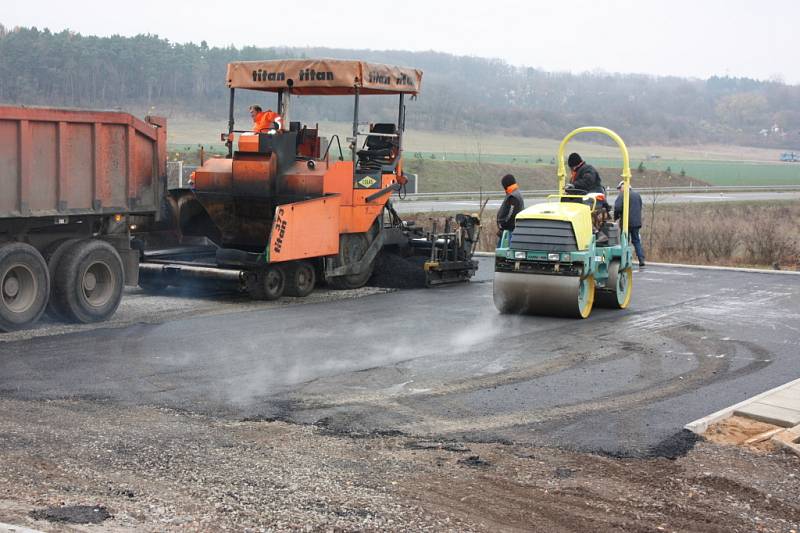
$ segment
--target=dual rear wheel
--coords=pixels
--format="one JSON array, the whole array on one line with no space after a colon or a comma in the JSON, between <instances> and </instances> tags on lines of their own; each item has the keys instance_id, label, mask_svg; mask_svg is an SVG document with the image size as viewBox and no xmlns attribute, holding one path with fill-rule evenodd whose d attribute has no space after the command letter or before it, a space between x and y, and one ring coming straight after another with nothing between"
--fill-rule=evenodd
<instances>
[{"instance_id":1,"label":"dual rear wheel","mask_svg":"<svg viewBox=\"0 0 800 533\"><path fill-rule=\"evenodd\" d=\"M124 284L124 274L122 261L118 253L109 243L96 239L77 241L66 246L61 255L56 261L52 261L51 277L54 289L52 294L51 307L57 315L71 321L85 323L102 321L113 315L120 303Z\"/></svg>"},{"instance_id":2,"label":"dual rear wheel","mask_svg":"<svg viewBox=\"0 0 800 533\"><path fill-rule=\"evenodd\" d=\"M316 282L316 272L313 264L308 261L295 261L285 265L270 265L254 274L248 282L248 292L253 299L262 300L274 300L279 298L283 295L298 297L304 297L313 292Z\"/></svg>"},{"instance_id":3,"label":"dual rear wheel","mask_svg":"<svg viewBox=\"0 0 800 533\"><path fill-rule=\"evenodd\" d=\"M0 331L11 331L23 328L39 319L47 305L50 289L50 278L45 260L35 248L25 243L8 243L0 247Z\"/></svg>"},{"instance_id":4,"label":"dual rear wheel","mask_svg":"<svg viewBox=\"0 0 800 533\"><path fill-rule=\"evenodd\" d=\"M0 331L11 331L24 328L37 321L45 310L54 317L65 320L86 323L105 320L115 312L120 302L124 283L124 274L122 262L118 253L109 243L96 239L68 239L52 244L45 252L46 259L31 245L24 243L10 243L0 246Z\"/></svg>"},{"instance_id":5,"label":"dual rear wheel","mask_svg":"<svg viewBox=\"0 0 800 533\"><path fill-rule=\"evenodd\" d=\"M298 297L305 297L313 291L317 281L317 272L313 263L305 260L299 260L286 263L270 265L251 276L247 286L248 291L252 298L262 300L274 300L283 295ZM364 233L344 234L340 235L339 254L335 261L335 266L344 266L358 263L365 256L376 233L380 228L376 225L373 230ZM327 281L332 288L343 290L360 288L364 286L372 275L375 263L374 259L358 273L334 277Z\"/></svg>"}]
</instances>

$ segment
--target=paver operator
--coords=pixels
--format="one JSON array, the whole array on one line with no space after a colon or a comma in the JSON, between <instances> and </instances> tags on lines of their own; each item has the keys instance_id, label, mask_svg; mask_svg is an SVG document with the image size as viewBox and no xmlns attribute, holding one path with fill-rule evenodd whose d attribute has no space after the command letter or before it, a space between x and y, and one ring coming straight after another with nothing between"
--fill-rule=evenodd
<instances>
[{"instance_id":1,"label":"paver operator","mask_svg":"<svg viewBox=\"0 0 800 533\"><path fill-rule=\"evenodd\" d=\"M263 111L261 107L257 105L252 105L249 109L250 114L253 121L253 131L256 133L265 133L274 132L282 129L282 117L277 113L269 109L267 111Z\"/></svg>"}]
</instances>

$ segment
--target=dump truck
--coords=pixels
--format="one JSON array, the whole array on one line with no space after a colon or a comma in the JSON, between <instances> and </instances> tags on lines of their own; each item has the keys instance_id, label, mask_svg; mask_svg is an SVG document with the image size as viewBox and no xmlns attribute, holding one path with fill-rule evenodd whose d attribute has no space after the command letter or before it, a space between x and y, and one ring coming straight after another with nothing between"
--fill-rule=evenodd
<instances>
[{"instance_id":1,"label":"dump truck","mask_svg":"<svg viewBox=\"0 0 800 533\"><path fill-rule=\"evenodd\" d=\"M227 79L230 95L228 130L221 135L229 149L227 157L209 159L193 175L190 189L167 190L166 165L166 120L155 116L141 120L122 112L0 106L0 331L20 330L36 322L45 311L58 319L85 323L105 320L118 309L124 284L158 292L169 286L211 281L248 292L253 298L270 300L285 295L306 297L320 281L344 290L364 286L372 274L379 252L390 249L400 257L418 257L428 286L471 279L478 266L472 256L479 238L479 217L464 214L447 221L442 231L426 231L399 218L389 198L407 182L402 165L402 144L405 125L405 97L419 94L422 71L358 61L300 60L231 63ZM348 161L336 134L324 145L318 129L289 120L291 99L307 95L351 95L354 99L353 127ZM288 127L262 132L235 128L234 107L237 89L277 95L276 108ZM363 123L360 116L360 99L366 95L398 96L397 119L391 122Z\"/></svg>"},{"instance_id":2,"label":"dump truck","mask_svg":"<svg viewBox=\"0 0 800 533\"><path fill-rule=\"evenodd\" d=\"M197 279L234 283L257 299L273 300L285 294L300 297L308 295L321 280L337 289L353 289L365 285L372 274L379 253L388 247L403 255L416 255L428 259L423 263L427 285L468 280L478 267L472 256L480 231L478 217L462 214L440 232L426 232L402 221L391 205L391 196L407 183L402 159L407 97L415 97L420 91L422 72L416 69L350 60L311 59L234 62L228 65L229 110L228 129L220 137L229 149L227 157L209 159L191 175L190 188L171 190L169 196L173 223L166 233L174 231L173 247L164 247L164 231L136 235L144 242L139 284L149 290L190 283ZM349 96L353 98L352 136L347 138L347 158L338 135L332 135L324 146L319 126L292 120L296 97L313 96ZM235 126L235 106L242 90L249 94L245 106L252 104L275 109L282 122L264 132ZM398 109L394 121L363 122L361 107L364 96L396 96ZM264 101L264 95L274 95L275 101Z\"/></svg>"},{"instance_id":3,"label":"dump truck","mask_svg":"<svg viewBox=\"0 0 800 533\"><path fill-rule=\"evenodd\" d=\"M561 141L558 152L558 193L548 197L547 201L528 207L516 215L514 231L504 231L496 249L493 297L496 308L502 313L531 314L584 318L589 317L594 305L624 310L630 305L632 293L632 254L628 231L630 173L628 150L620 136L608 129L600 127L582 127L572 131ZM623 160L623 213L622 220L616 223L609 219L604 194L567 189L564 153L569 140L580 133L600 133L609 136L620 148Z\"/></svg>"},{"instance_id":4,"label":"dump truck","mask_svg":"<svg viewBox=\"0 0 800 533\"><path fill-rule=\"evenodd\" d=\"M157 218L163 195L166 170L166 123L163 118L148 117L143 121L127 113L115 112L0 106L0 332L28 327L46 311L57 317L78 322L92 322L104 320L113 314L119 305L124 284L135 286L138 282L139 251L131 248L130 225L133 217Z\"/></svg>"}]
</instances>

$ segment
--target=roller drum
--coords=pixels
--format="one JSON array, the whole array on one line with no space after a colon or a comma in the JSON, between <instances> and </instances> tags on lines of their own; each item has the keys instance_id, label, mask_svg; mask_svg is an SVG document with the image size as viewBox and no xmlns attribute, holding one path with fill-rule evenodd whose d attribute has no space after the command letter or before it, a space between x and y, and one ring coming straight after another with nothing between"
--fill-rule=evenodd
<instances>
[{"instance_id":1,"label":"roller drum","mask_svg":"<svg viewBox=\"0 0 800 533\"><path fill-rule=\"evenodd\" d=\"M624 269L620 269L620 264L619 260L614 260L609 264L608 273L608 278L606 282L606 288L596 290L594 306L616 309L626 309L630 304L632 289L632 270L630 266Z\"/></svg>"},{"instance_id":2,"label":"roller drum","mask_svg":"<svg viewBox=\"0 0 800 533\"><path fill-rule=\"evenodd\" d=\"M594 299L594 280L591 276L584 278L573 276L496 272L494 280L493 294L495 306L503 314L528 314L582 318L588 317L591 311Z\"/></svg>"}]
</instances>

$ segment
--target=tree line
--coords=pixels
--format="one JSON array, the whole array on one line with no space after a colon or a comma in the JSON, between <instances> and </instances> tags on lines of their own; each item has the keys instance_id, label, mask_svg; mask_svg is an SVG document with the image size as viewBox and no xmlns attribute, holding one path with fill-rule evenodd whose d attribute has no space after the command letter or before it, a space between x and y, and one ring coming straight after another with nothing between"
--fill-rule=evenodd
<instances>
[{"instance_id":1,"label":"tree line","mask_svg":"<svg viewBox=\"0 0 800 533\"><path fill-rule=\"evenodd\" d=\"M134 110L155 108L158 113L203 116L223 120L227 113L226 64L231 61L307 57L353 58L417 67L424 71L422 92L417 102L408 106L408 124L416 128L462 132L478 135L482 132L556 138L579 124L600 124L622 132L631 142L673 143L712 142L795 148L800 144L800 86L743 78L715 77L705 80L632 74L558 73L510 65L504 61L431 52L384 51L311 48L208 47L207 43L174 43L154 35L96 37L68 31L54 32L32 28L7 29L0 24L0 103L112 108ZM304 121L349 120L352 115L352 99L340 97L303 97L295 109ZM365 115L384 121L397 115L394 99L366 97L363 104Z\"/></svg>"}]
</instances>

